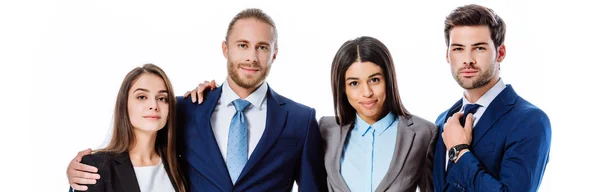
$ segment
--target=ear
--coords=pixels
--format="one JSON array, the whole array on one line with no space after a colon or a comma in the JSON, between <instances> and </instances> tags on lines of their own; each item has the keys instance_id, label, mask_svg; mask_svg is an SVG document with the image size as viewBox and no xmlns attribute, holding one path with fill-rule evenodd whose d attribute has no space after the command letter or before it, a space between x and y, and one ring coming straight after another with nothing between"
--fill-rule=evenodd
<instances>
[{"instance_id":1,"label":"ear","mask_svg":"<svg viewBox=\"0 0 600 192\"><path fill-rule=\"evenodd\" d=\"M497 59L495 60L499 63L502 62L506 55L506 49L504 44L502 44L502 45L498 47L497 55Z\"/></svg>"},{"instance_id":2,"label":"ear","mask_svg":"<svg viewBox=\"0 0 600 192\"><path fill-rule=\"evenodd\" d=\"M227 41L223 41L222 44L222 48L223 56L228 59L228 50Z\"/></svg>"},{"instance_id":3,"label":"ear","mask_svg":"<svg viewBox=\"0 0 600 192\"><path fill-rule=\"evenodd\" d=\"M448 64L450 64L450 60L448 52L449 50L449 48L447 48L446 51L446 60Z\"/></svg>"},{"instance_id":4,"label":"ear","mask_svg":"<svg viewBox=\"0 0 600 192\"><path fill-rule=\"evenodd\" d=\"M276 49L275 48L274 53L272 57L272 61L270 62L274 62L276 58L278 53L278 49Z\"/></svg>"}]
</instances>

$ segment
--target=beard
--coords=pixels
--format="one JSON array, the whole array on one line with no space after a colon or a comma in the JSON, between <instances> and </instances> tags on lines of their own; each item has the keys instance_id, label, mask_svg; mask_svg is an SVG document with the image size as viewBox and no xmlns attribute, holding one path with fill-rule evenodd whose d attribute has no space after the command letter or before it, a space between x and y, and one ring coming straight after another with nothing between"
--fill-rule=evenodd
<instances>
[{"instance_id":1,"label":"beard","mask_svg":"<svg viewBox=\"0 0 600 192\"><path fill-rule=\"evenodd\" d=\"M493 63L491 67L484 71L482 71L479 67L471 66L461 68L455 71L453 71L453 76L454 78L461 87L465 89L474 89L482 87L490 83L493 77L498 71L496 71L497 67L497 63ZM468 79L459 77L459 71L460 71L466 68L470 68L478 70L480 73L478 76L472 77Z\"/></svg>"},{"instance_id":2,"label":"beard","mask_svg":"<svg viewBox=\"0 0 600 192\"><path fill-rule=\"evenodd\" d=\"M270 66L265 69L261 68L258 64L252 68L258 69L258 70L256 75L244 75L239 72L238 69L241 66L245 66L250 67L254 65L250 64L244 63L235 64L229 61L228 62L228 75L230 76L234 83L243 88L248 89L255 88L263 82L268 74L270 70Z\"/></svg>"}]
</instances>

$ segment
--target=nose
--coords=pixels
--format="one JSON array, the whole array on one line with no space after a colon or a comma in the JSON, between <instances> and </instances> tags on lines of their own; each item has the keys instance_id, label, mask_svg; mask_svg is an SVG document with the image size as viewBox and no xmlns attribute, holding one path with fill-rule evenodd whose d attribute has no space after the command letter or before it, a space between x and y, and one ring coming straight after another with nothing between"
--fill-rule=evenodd
<instances>
[{"instance_id":1,"label":"nose","mask_svg":"<svg viewBox=\"0 0 600 192\"><path fill-rule=\"evenodd\" d=\"M253 66L257 64L258 62L258 51L255 49L249 49L252 51L248 51L250 52L246 55L246 62L251 64Z\"/></svg>"},{"instance_id":2,"label":"nose","mask_svg":"<svg viewBox=\"0 0 600 192\"><path fill-rule=\"evenodd\" d=\"M476 59L475 59L473 54L467 51L464 56L463 59L463 65L470 66L474 65L475 63L476 65Z\"/></svg>"},{"instance_id":3,"label":"nose","mask_svg":"<svg viewBox=\"0 0 600 192\"><path fill-rule=\"evenodd\" d=\"M149 107L151 111L153 111L151 110L157 111L159 110L158 103L156 100L151 100L150 103L150 107Z\"/></svg>"},{"instance_id":4,"label":"nose","mask_svg":"<svg viewBox=\"0 0 600 192\"><path fill-rule=\"evenodd\" d=\"M363 96L368 98L372 96L373 96L373 92L370 86L367 84L368 85L364 85L363 88Z\"/></svg>"}]
</instances>

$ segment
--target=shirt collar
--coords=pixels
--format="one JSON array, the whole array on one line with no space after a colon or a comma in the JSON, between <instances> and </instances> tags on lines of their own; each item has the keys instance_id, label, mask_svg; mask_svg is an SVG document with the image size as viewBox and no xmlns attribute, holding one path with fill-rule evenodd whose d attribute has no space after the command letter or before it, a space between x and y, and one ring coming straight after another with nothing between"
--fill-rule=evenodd
<instances>
[{"instance_id":1,"label":"shirt collar","mask_svg":"<svg viewBox=\"0 0 600 192\"><path fill-rule=\"evenodd\" d=\"M506 86L502 79L500 78L498 82L480 98L475 102L475 103L480 105L483 109L484 108L488 107L493 100L494 100L497 95L499 95ZM463 108L466 104L470 104L470 103L463 94L462 104ZM461 111L464 110L462 108Z\"/></svg>"},{"instance_id":2,"label":"shirt collar","mask_svg":"<svg viewBox=\"0 0 600 192\"><path fill-rule=\"evenodd\" d=\"M245 100L251 103L252 106L256 107L260 107L266 98L266 95L268 90L268 86L266 82L263 82L257 89L248 96ZM221 97L221 99L222 103L228 105L226 106L232 105L233 101L240 98L231 88L228 84L228 83L227 79L223 84L223 91Z\"/></svg>"},{"instance_id":3,"label":"shirt collar","mask_svg":"<svg viewBox=\"0 0 600 192\"><path fill-rule=\"evenodd\" d=\"M356 115L356 120L355 127L358 131L363 136L370 131L379 131L379 135L380 135L384 132L396 121L396 118L390 111L386 116L376 122L372 125L370 125L365 121L357 114Z\"/></svg>"}]
</instances>

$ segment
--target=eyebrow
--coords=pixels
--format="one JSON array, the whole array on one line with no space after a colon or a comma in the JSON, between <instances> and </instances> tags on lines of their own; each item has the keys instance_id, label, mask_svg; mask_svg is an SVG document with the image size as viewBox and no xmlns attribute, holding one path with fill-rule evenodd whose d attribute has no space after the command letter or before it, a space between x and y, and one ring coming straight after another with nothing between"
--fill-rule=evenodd
<instances>
[{"instance_id":1,"label":"eyebrow","mask_svg":"<svg viewBox=\"0 0 600 192\"><path fill-rule=\"evenodd\" d=\"M249 44L250 42L248 40L240 39L241 40L237 40L236 43L247 43ZM261 41L256 44L258 45L263 45L270 46L270 43L262 41Z\"/></svg>"},{"instance_id":2,"label":"eyebrow","mask_svg":"<svg viewBox=\"0 0 600 192\"><path fill-rule=\"evenodd\" d=\"M149 92L151 92L149 90L142 88L136 88L138 89L134 90L134 93L138 91ZM167 93L168 95L168 91L166 90L160 90L159 93Z\"/></svg>"},{"instance_id":3,"label":"eyebrow","mask_svg":"<svg viewBox=\"0 0 600 192\"><path fill-rule=\"evenodd\" d=\"M477 43L471 45L473 46L488 45L488 43L484 42L483 42L479 42ZM450 45L453 46L457 46L462 47L465 45L454 43Z\"/></svg>"},{"instance_id":4,"label":"eyebrow","mask_svg":"<svg viewBox=\"0 0 600 192\"><path fill-rule=\"evenodd\" d=\"M368 78L372 78L372 77L380 75L382 76L384 75L380 72L379 72L372 74L368 76ZM349 77L345 79L347 80L345 81L352 80L357 80L360 78L354 77Z\"/></svg>"}]
</instances>

